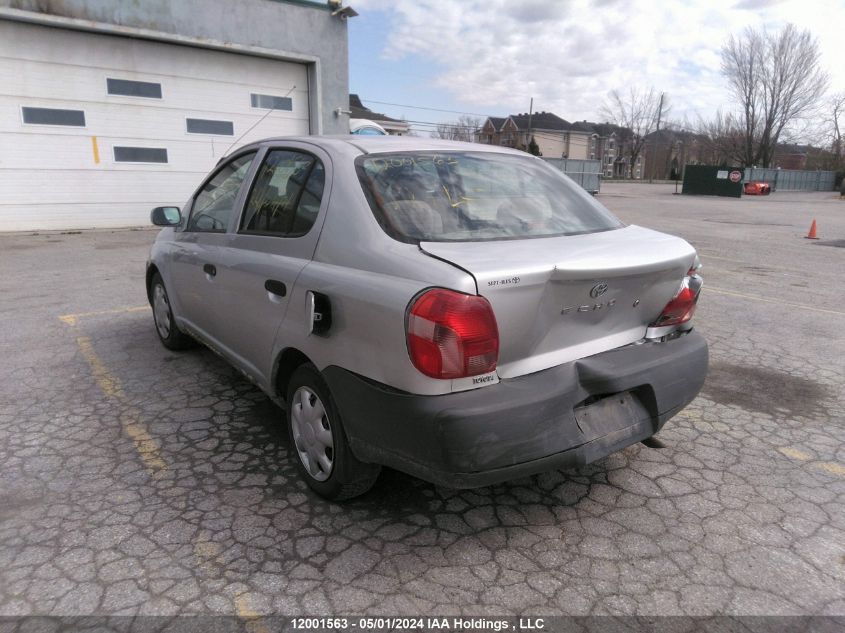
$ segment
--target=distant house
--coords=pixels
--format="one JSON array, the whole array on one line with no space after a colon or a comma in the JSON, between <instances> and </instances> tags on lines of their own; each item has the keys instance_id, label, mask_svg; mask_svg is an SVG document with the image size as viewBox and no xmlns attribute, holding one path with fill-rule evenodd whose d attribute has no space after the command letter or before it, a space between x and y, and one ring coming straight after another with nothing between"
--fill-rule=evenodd
<instances>
[{"instance_id":1,"label":"distant house","mask_svg":"<svg viewBox=\"0 0 845 633\"><path fill-rule=\"evenodd\" d=\"M478 138L478 142L493 145L505 145L502 142L502 128L507 120L505 117L488 117L479 132Z\"/></svg>"},{"instance_id":2,"label":"distant house","mask_svg":"<svg viewBox=\"0 0 845 633\"><path fill-rule=\"evenodd\" d=\"M562 158L601 161L601 174L606 178L627 178L630 174L637 180L644 177L645 149L638 156L632 170L629 167L632 133L630 129L609 123L594 123L585 120L571 123L553 113L541 111L530 115L525 113L515 114L504 117L488 117L478 134L478 142L513 147L527 151L532 138L538 146L541 155L548 158Z\"/></svg>"},{"instance_id":3,"label":"distant house","mask_svg":"<svg viewBox=\"0 0 845 633\"><path fill-rule=\"evenodd\" d=\"M588 135L587 159L600 161L602 176L606 178L627 177L627 164L622 140L626 138L625 129L608 123L600 124L583 120L572 123L572 128Z\"/></svg>"},{"instance_id":4,"label":"distant house","mask_svg":"<svg viewBox=\"0 0 845 633\"><path fill-rule=\"evenodd\" d=\"M672 179L681 178L686 164L716 164L720 161L713 156L711 145L706 136L687 131L669 128L650 133L646 138L645 151L647 158L645 162L644 177L659 179Z\"/></svg>"},{"instance_id":5,"label":"distant house","mask_svg":"<svg viewBox=\"0 0 845 633\"><path fill-rule=\"evenodd\" d=\"M808 145L784 144L778 144L775 149L774 155L773 166L783 169L798 170L802 170L806 168L808 155L812 148Z\"/></svg>"},{"instance_id":6,"label":"distant house","mask_svg":"<svg viewBox=\"0 0 845 633\"><path fill-rule=\"evenodd\" d=\"M488 117L485 122L476 134L478 142L493 145L524 149L527 151L527 143L524 148L520 146L519 129L510 117Z\"/></svg>"},{"instance_id":7,"label":"distant house","mask_svg":"<svg viewBox=\"0 0 845 633\"><path fill-rule=\"evenodd\" d=\"M358 94L349 94L350 119L365 119L373 121L379 124L390 135L404 135L408 133L410 127L407 121L393 118L381 113L375 112L364 106Z\"/></svg>"},{"instance_id":8,"label":"distant house","mask_svg":"<svg viewBox=\"0 0 845 633\"><path fill-rule=\"evenodd\" d=\"M645 160L645 149L640 152L632 169L629 168L630 156L630 146L633 136L631 129L607 122L603 123L596 123L583 120L571 124L573 130L589 135L587 158L600 161L602 175L606 178L628 178L641 179L644 174L642 167Z\"/></svg>"},{"instance_id":9,"label":"distant house","mask_svg":"<svg viewBox=\"0 0 845 633\"><path fill-rule=\"evenodd\" d=\"M479 133L478 142L518 148L526 151L533 138L542 156L552 158L588 159L589 134L573 127L569 122L553 113L541 111L531 114L523 113L510 115L504 118L488 117Z\"/></svg>"}]
</instances>

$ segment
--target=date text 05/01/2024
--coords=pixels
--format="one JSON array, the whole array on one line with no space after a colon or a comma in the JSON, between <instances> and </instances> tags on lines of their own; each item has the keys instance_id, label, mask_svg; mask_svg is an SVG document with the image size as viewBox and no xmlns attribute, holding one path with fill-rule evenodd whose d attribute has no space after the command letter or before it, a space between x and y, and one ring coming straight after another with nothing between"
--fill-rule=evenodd
<instances>
[{"instance_id":1,"label":"date text 05/01/2024","mask_svg":"<svg viewBox=\"0 0 845 633\"><path fill-rule=\"evenodd\" d=\"M523 631L538 631L546 628L543 618L506 618L502 619L474 617L427 617L423 618L403 617L320 618L298 617L291 620L292 628L298 630L322 630L329 629L335 631L364 630L371 631L387 630L394 631L466 631L504 631L508 630Z\"/></svg>"}]
</instances>

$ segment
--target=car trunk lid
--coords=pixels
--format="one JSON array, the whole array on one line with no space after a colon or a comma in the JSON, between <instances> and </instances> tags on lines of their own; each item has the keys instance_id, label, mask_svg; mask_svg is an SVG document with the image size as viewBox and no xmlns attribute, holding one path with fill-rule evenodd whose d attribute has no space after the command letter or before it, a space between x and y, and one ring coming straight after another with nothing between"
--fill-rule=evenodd
<instances>
[{"instance_id":1,"label":"car trunk lid","mask_svg":"<svg viewBox=\"0 0 845 633\"><path fill-rule=\"evenodd\" d=\"M619 347L642 339L649 324L654 321L678 290L695 257L695 250L683 239L636 226L628 226L621 229L578 235L528 239L466 242L420 242L420 248L428 254L456 265L474 275L479 293L490 301L496 317L500 338L498 374L503 378L519 376Z\"/></svg>"}]
</instances>

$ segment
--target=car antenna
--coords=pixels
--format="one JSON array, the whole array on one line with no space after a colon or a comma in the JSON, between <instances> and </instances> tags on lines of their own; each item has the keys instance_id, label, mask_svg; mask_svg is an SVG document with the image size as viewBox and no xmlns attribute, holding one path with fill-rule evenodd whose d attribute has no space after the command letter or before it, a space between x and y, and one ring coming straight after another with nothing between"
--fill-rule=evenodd
<instances>
[{"instance_id":1,"label":"car antenna","mask_svg":"<svg viewBox=\"0 0 845 633\"><path fill-rule=\"evenodd\" d=\"M231 148L235 145L247 134L265 119L268 115L274 111L274 108L269 108L265 114L249 128L244 132L234 141L230 145L223 153L223 156L226 156ZM283 96L286 98L296 89L296 85L293 85L291 89Z\"/></svg>"}]
</instances>

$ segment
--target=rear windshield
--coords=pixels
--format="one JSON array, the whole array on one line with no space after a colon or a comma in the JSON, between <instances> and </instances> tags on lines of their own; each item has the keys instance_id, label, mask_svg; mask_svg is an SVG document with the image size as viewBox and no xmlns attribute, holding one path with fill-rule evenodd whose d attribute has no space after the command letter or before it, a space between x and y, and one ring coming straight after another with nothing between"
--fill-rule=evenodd
<instances>
[{"instance_id":1,"label":"rear windshield","mask_svg":"<svg viewBox=\"0 0 845 633\"><path fill-rule=\"evenodd\" d=\"M356 162L359 177L371 207L380 224L389 235L406 242L433 241L472 241L542 237L580 234L620 228L624 225L590 195L556 169L533 157L481 152L457 152L451 153L409 152L392 154L373 154L359 157Z\"/></svg>"}]
</instances>

